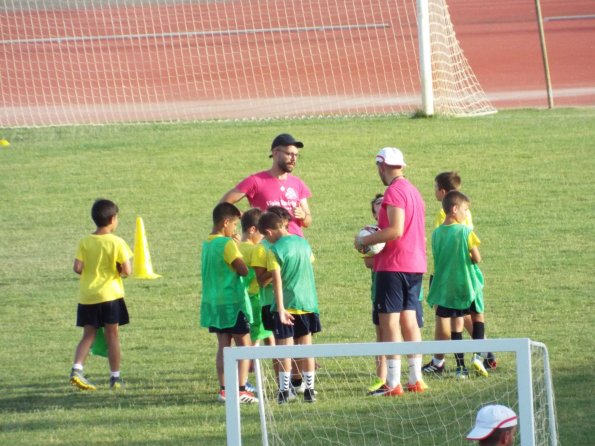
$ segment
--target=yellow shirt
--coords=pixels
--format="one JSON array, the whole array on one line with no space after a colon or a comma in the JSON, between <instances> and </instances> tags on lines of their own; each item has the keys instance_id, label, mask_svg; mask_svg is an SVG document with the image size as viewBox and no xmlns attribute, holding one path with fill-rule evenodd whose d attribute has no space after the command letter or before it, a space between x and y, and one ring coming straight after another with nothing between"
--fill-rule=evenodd
<instances>
[{"instance_id":1,"label":"yellow shirt","mask_svg":"<svg viewBox=\"0 0 595 446\"><path fill-rule=\"evenodd\" d=\"M224 260L232 270L231 264L238 258L244 258L236 242L231 238L226 244L224 250ZM220 234L210 234L207 238L208 242L218 237L224 237Z\"/></svg>"},{"instance_id":2,"label":"yellow shirt","mask_svg":"<svg viewBox=\"0 0 595 446\"><path fill-rule=\"evenodd\" d=\"M129 247L123 239L112 234L97 235L91 234L80 241L78 245L75 258L84 264L80 279L80 288L79 303L84 304L94 304L112 301L124 297L124 288L122 280L117 270L116 262L121 264L132 258L133 254Z\"/></svg>"},{"instance_id":3,"label":"yellow shirt","mask_svg":"<svg viewBox=\"0 0 595 446\"><path fill-rule=\"evenodd\" d=\"M239 249L243 256L246 264L249 268L253 268L255 263L255 259L258 254L257 245L249 241L241 242ZM254 276L250 282L247 290L249 295L253 296L259 293L260 289L256 276ZM257 258L256 260L257 266L261 266Z\"/></svg>"},{"instance_id":4,"label":"yellow shirt","mask_svg":"<svg viewBox=\"0 0 595 446\"><path fill-rule=\"evenodd\" d=\"M442 224L445 221L446 215L443 209L441 207L439 211L440 212L438 212L434 221L434 228L436 228ZM474 228L472 218L471 211L468 211L467 217L464 223L462 224L464 224L471 229L473 229Z\"/></svg>"}]
</instances>

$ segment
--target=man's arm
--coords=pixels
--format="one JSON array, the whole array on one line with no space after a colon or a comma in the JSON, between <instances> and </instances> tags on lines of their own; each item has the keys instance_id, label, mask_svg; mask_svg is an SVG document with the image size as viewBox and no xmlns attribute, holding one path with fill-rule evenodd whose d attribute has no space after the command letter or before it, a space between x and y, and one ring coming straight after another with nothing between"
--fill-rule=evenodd
<instances>
[{"instance_id":1,"label":"man's arm","mask_svg":"<svg viewBox=\"0 0 595 446\"><path fill-rule=\"evenodd\" d=\"M306 198L300 200L298 205L294 210L294 216L296 220L301 220L301 226L306 228L310 227L312 222L312 218L308 203Z\"/></svg>"},{"instance_id":2,"label":"man's arm","mask_svg":"<svg viewBox=\"0 0 595 446\"><path fill-rule=\"evenodd\" d=\"M387 213L389 224L387 227L372 234L362 237L356 237L355 246L358 251L363 246L373 245L379 243L385 243L389 241L396 240L402 236L404 231L404 227L405 213L404 209L388 205L387 208Z\"/></svg>"},{"instance_id":3,"label":"man's arm","mask_svg":"<svg viewBox=\"0 0 595 446\"><path fill-rule=\"evenodd\" d=\"M223 203L225 202L233 204L239 201L244 198L246 194L238 189L234 187L234 188L230 190L220 199L219 203Z\"/></svg>"}]
</instances>

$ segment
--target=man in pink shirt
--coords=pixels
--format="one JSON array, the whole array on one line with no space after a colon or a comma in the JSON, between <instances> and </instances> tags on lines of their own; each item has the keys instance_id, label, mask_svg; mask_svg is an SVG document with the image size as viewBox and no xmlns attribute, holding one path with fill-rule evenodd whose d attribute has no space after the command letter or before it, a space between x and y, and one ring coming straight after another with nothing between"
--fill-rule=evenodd
<instances>
[{"instance_id":1,"label":"man in pink shirt","mask_svg":"<svg viewBox=\"0 0 595 446\"><path fill-rule=\"evenodd\" d=\"M298 149L303 148L303 143L296 140L290 134L280 134L273 141L271 147L271 153L269 157L273 159L272 167L268 170L259 172L249 176L243 180L221 198L220 202L236 203L247 196L250 206L266 211L269 206L280 206L288 210L292 217L288 229L290 233L304 237L302 228L310 226L312 219L307 200L311 195L310 190L302 180L291 174L296 165L299 154Z\"/></svg>"},{"instance_id":2,"label":"man in pink shirt","mask_svg":"<svg viewBox=\"0 0 595 446\"><path fill-rule=\"evenodd\" d=\"M383 242L387 244L382 251L374 256L375 286L375 297L374 308L378 313L381 342L421 341L421 334L416 317L422 285L422 277L426 270L425 211L425 204L418 190L403 176L403 169L406 165L400 149L387 147L380 150L376 157L376 162L380 178L387 187L378 215L379 231L364 237L356 237L355 244L356 249L360 250L365 246ZM402 395L403 391L400 381L401 361L399 355L387 355L387 381L384 386L384 392L377 393L388 396ZM427 387L423 381L421 373L421 355L409 355L409 376L407 390L422 393Z\"/></svg>"}]
</instances>

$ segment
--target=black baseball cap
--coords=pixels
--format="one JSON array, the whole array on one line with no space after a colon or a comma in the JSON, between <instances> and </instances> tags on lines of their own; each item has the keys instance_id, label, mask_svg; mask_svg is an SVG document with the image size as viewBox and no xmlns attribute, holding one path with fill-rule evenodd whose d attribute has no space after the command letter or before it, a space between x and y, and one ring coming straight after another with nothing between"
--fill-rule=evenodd
<instances>
[{"instance_id":1,"label":"black baseball cap","mask_svg":"<svg viewBox=\"0 0 595 446\"><path fill-rule=\"evenodd\" d=\"M271 150L279 146L286 146L293 145L298 148L303 148L304 144L301 142L296 140L292 135L283 133L285 134L279 134L273 141L271 146Z\"/></svg>"}]
</instances>

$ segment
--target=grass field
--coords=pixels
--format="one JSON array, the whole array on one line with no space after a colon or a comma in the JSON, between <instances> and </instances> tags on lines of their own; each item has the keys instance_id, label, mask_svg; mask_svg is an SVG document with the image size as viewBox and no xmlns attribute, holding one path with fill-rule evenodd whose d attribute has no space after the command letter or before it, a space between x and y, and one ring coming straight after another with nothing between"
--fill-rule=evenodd
<instances>
[{"instance_id":1,"label":"grass field","mask_svg":"<svg viewBox=\"0 0 595 446\"><path fill-rule=\"evenodd\" d=\"M482 241L482 270L486 278L486 329L489 337L528 337L548 345L552 362L561 445L592 445L594 328L595 246L593 223L595 216L595 109L566 109L553 111L509 111L482 118L454 119L383 118L62 128L10 130L0 135L11 139L11 147L0 149L0 221L2 228L0 243L0 388L0 445L37 444L220 445L225 443L225 406L216 403L215 344L213 337L199 327L199 243L210 230L210 210L222 195L248 173L269 168L268 149L275 134L287 131L306 142L296 172L311 186L314 223L306 232L317 256L316 275L324 331L316 339L317 343L366 342L375 338L369 318L369 274L353 251L353 233L370 221L369 200L383 189L373 162L378 147L394 144L403 149L408 166L405 174L423 192L428 213L428 232L438 205L433 196L433 178L439 171L455 169L463 175L463 190L471 196L475 226ZM92 201L100 196L115 200L121 209L118 233L132 245L136 215L144 218L154 269L164 277L155 281L126 280L127 301L133 321L122 329L123 371L128 390L112 396L107 388L108 370L105 359L90 357L85 370L101 387L96 393L79 393L68 385L68 375L80 330L74 326L78 277L71 271L76 241L93 229L89 213ZM433 324L429 311L423 339L431 339Z\"/></svg>"}]
</instances>

